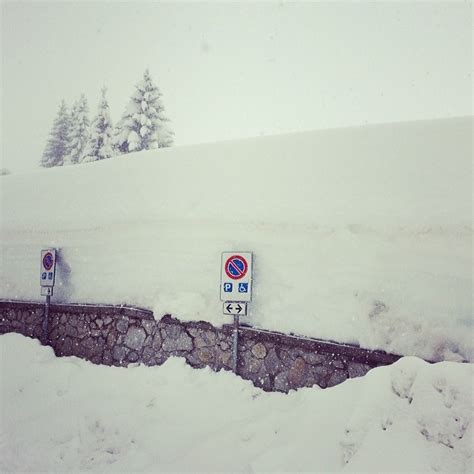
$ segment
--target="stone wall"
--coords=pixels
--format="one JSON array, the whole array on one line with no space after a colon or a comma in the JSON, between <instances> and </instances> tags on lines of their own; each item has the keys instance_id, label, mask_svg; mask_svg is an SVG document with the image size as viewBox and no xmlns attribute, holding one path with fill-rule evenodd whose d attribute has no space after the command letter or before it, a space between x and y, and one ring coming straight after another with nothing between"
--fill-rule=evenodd
<instances>
[{"instance_id":1,"label":"stone wall","mask_svg":"<svg viewBox=\"0 0 474 474\"><path fill-rule=\"evenodd\" d=\"M232 326L226 324L221 328L216 328L205 322L182 322L166 314L160 321L155 320L152 312L141 309L119 306L69 305L50 305L47 344L51 345L58 356L76 356L98 364L126 366L132 363L142 363L150 366L163 364L170 356L184 357L189 365L200 368L208 366L214 370L232 370ZM316 385L324 388L338 384L350 377L362 376L371 368L392 363L400 356L330 342L292 336L241 326L239 336L238 374L266 391L283 391ZM44 317L44 304L0 301L0 333L15 332L41 340Z\"/></svg>"}]
</instances>

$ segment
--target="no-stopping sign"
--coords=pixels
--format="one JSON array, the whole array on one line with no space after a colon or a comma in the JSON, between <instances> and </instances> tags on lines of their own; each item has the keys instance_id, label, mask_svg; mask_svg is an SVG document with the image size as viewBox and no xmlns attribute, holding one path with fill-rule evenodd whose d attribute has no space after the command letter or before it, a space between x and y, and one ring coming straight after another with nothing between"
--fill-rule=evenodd
<instances>
[{"instance_id":1,"label":"no-stopping sign","mask_svg":"<svg viewBox=\"0 0 474 474\"><path fill-rule=\"evenodd\" d=\"M252 252L222 252L221 273L221 286L220 293L222 301L246 302L251 300L252 284Z\"/></svg>"},{"instance_id":2,"label":"no-stopping sign","mask_svg":"<svg viewBox=\"0 0 474 474\"><path fill-rule=\"evenodd\" d=\"M227 259L225 265L225 269L226 275L230 278L234 280L238 280L244 278L248 270L248 264L246 259L240 255L233 255Z\"/></svg>"},{"instance_id":3,"label":"no-stopping sign","mask_svg":"<svg viewBox=\"0 0 474 474\"><path fill-rule=\"evenodd\" d=\"M56 255L56 249L47 249L41 251L40 277L40 283L41 287L53 287L55 283L55 277Z\"/></svg>"}]
</instances>

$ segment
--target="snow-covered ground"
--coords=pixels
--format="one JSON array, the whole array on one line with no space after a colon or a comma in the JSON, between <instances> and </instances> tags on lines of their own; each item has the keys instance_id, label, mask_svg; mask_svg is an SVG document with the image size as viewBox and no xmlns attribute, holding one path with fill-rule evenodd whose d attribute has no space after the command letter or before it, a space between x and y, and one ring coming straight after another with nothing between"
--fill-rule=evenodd
<instances>
[{"instance_id":1,"label":"snow-covered ground","mask_svg":"<svg viewBox=\"0 0 474 474\"><path fill-rule=\"evenodd\" d=\"M432 365L413 357L403 358L392 366L374 369L362 378L349 380L338 386L324 390L313 388L285 394L264 392L229 372L191 369L182 359L171 358L161 367L112 368L94 365L74 357L57 359L50 348L40 346L37 341L14 334L0 336L1 372L1 414L0 466L1 472L71 472L84 471L107 472L299 472L465 472L472 473L472 399L473 365L445 362Z\"/></svg>"},{"instance_id":2,"label":"snow-covered ground","mask_svg":"<svg viewBox=\"0 0 474 474\"><path fill-rule=\"evenodd\" d=\"M472 117L310 132L142 152L109 160L0 178L2 210L0 298L40 300L38 278L40 248L54 246L60 249L57 287L52 302L124 303L152 308L157 318L168 312L182 319L203 319L218 325L226 322L219 299L220 252L236 250L254 252L254 296L247 322L259 327L348 343L431 359L474 360L472 305Z\"/></svg>"}]
</instances>

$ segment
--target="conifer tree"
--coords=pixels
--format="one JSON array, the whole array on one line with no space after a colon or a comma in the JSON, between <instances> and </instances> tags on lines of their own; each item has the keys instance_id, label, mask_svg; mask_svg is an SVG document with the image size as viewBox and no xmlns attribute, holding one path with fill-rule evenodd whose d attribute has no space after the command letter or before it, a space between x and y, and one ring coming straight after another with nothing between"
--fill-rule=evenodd
<instances>
[{"instance_id":1,"label":"conifer tree","mask_svg":"<svg viewBox=\"0 0 474 474\"><path fill-rule=\"evenodd\" d=\"M71 124L69 133L67 157L65 159L65 164L76 164L81 162L84 156L84 149L88 139L89 133L89 122L88 113L89 113L87 101L83 93L79 100L74 105L71 112Z\"/></svg>"},{"instance_id":2,"label":"conifer tree","mask_svg":"<svg viewBox=\"0 0 474 474\"><path fill-rule=\"evenodd\" d=\"M70 126L70 116L64 100L62 100L56 117L53 123L53 126L42 157L40 164L43 167L47 167L62 166L68 150L68 145Z\"/></svg>"},{"instance_id":3,"label":"conifer tree","mask_svg":"<svg viewBox=\"0 0 474 474\"><path fill-rule=\"evenodd\" d=\"M143 79L136 85L136 89L130 100L125 112L122 117L117 126L114 143L117 150L121 153L125 153L171 146L173 143L173 133L169 130L167 122L169 121L164 114L164 107L161 99L162 95L158 87L153 83L148 68L144 74Z\"/></svg>"},{"instance_id":4,"label":"conifer tree","mask_svg":"<svg viewBox=\"0 0 474 474\"><path fill-rule=\"evenodd\" d=\"M89 138L84 151L84 162L90 162L109 158L113 156L113 129L110 117L109 106L106 96L106 89L105 87L101 89L102 95L99 103L97 115L92 122Z\"/></svg>"}]
</instances>

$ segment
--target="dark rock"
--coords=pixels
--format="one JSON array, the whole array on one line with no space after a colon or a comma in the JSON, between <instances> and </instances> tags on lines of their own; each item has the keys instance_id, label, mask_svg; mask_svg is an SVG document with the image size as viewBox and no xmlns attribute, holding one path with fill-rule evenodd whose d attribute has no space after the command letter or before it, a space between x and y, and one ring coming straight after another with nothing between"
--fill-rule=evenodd
<instances>
[{"instance_id":1,"label":"dark rock","mask_svg":"<svg viewBox=\"0 0 474 474\"><path fill-rule=\"evenodd\" d=\"M162 349L167 352L176 351L189 351L193 349L193 345L191 337L185 333L181 332L176 339L169 336L165 339L162 345Z\"/></svg>"},{"instance_id":2,"label":"dark rock","mask_svg":"<svg viewBox=\"0 0 474 474\"><path fill-rule=\"evenodd\" d=\"M353 378L363 376L372 368L369 365L361 363L355 362L349 362L348 365L348 374L350 378Z\"/></svg>"},{"instance_id":3,"label":"dark rock","mask_svg":"<svg viewBox=\"0 0 474 474\"><path fill-rule=\"evenodd\" d=\"M109 366L113 364L113 359L112 354L110 350L106 349L103 354L102 363Z\"/></svg>"},{"instance_id":4,"label":"dark rock","mask_svg":"<svg viewBox=\"0 0 474 474\"><path fill-rule=\"evenodd\" d=\"M290 389L291 388L289 384L287 376L287 372L282 372L278 374L277 374L274 380L274 383L273 388L278 391L287 393Z\"/></svg>"},{"instance_id":5,"label":"dark rock","mask_svg":"<svg viewBox=\"0 0 474 474\"><path fill-rule=\"evenodd\" d=\"M194 346L197 348L201 348L206 347L215 346L217 337L216 338L216 334L212 331L206 330L198 330L196 335L194 338Z\"/></svg>"},{"instance_id":6,"label":"dark rock","mask_svg":"<svg viewBox=\"0 0 474 474\"><path fill-rule=\"evenodd\" d=\"M149 366L156 365L156 361L155 357L156 353L152 348L153 347L146 347L143 351L142 358L143 363L144 363Z\"/></svg>"},{"instance_id":7,"label":"dark rock","mask_svg":"<svg viewBox=\"0 0 474 474\"><path fill-rule=\"evenodd\" d=\"M255 386L259 387L266 391L271 391L272 389L272 383L270 377L266 374L259 375L259 376L254 380L253 381Z\"/></svg>"},{"instance_id":8,"label":"dark rock","mask_svg":"<svg viewBox=\"0 0 474 474\"><path fill-rule=\"evenodd\" d=\"M71 324L67 324L65 327L65 333L66 335L71 337L75 337L78 335L78 331L76 327L72 326Z\"/></svg>"},{"instance_id":9,"label":"dark rock","mask_svg":"<svg viewBox=\"0 0 474 474\"><path fill-rule=\"evenodd\" d=\"M335 359L331 361L331 365L335 368L340 369L345 369L345 365L343 361L339 359Z\"/></svg>"},{"instance_id":10,"label":"dark rock","mask_svg":"<svg viewBox=\"0 0 474 474\"><path fill-rule=\"evenodd\" d=\"M58 328L57 327L50 331L49 335L49 339L51 340L55 340L57 339L61 336Z\"/></svg>"},{"instance_id":11,"label":"dark rock","mask_svg":"<svg viewBox=\"0 0 474 474\"><path fill-rule=\"evenodd\" d=\"M312 367L311 369L311 373L313 373L316 379L317 378L319 380L325 377L332 371L326 366L321 365L321 366Z\"/></svg>"},{"instance_id":12,"label":"dark rock","mask_svg":"<svg viewBox=\"0 0 474 474\"><path fill-rule=\"evenodd\" d=\"M139 357L137 353L133 351L131 351L127 356L127 361L133 363L138 361Z\"/></svg>"},{"instance_id":13,"label":"dark rock","mask_svg":"<svg viewBox=\"0 0 474 474\"><path fill-rule=\"evenodd\" d=\"M288 373L288 381L291 388L297 388L302 386L304 382L305 377L307 373L307 366L304 360L299 356L294 362L291 368Z\"/></svg>"},{"instance_id":14,"label":"dark rock","mask_svg":"<svg viewBox=\"0 0 474 474\"><path fill-rule=\"evenodd\" d=\"M247 367L249 372L254 373L259 373L263 365L263 360L250 357L248 361Z\"/></svg>"},{"instance_id":15,"label":"dark rock","mask_svg":"<svg viewBox=\"0 0 474 474\"><path fill-rule=\"evenodd\" d=\"M162 345L162 339L159 331L157 331L153 337L152 343L152 347L155 351L159 351L161 349Z\"/></svg>"},{"instance_id":16,"label":"dark rock","mask_svg":"<svg viewBox=\"0 0 474 474\"><path fill-rule=\"evenodd\" d=\"M195 351L196 355L201 362L206 365L207 365L211 364L214 360L214 352L212 349L206 348L200 348Z\"/></svg>"},{"instance_id":17,"label":"dark rock","mask_svg":"<svg viewBox=\"0 0 474 474\"><path fill-rule=\"evenodd\" d=\"M327 382L327 387L331 387L341 383L345 381L348 377L348 373L346 371L342 370L335 370L330 376Z\"/></svg>"},{"instance_id":18,"label":"dark rock","mask_svg":"<svg viewBox=\"0 0 474 474\"><path fill-rule=\"evenodd\" d=\"M267 354L267 350L264 344L262 343L257 343L252 347L251 351L254 357L258 359L263 359L265 358Z\"/></svg>"},{"instance_id":19,"label":"dark rock","mask_svg":"<svg viewBox=\"0 0 474 474\"><path fill-rule=\"evenodd\" d=\"M153 335L157 328L156 323L156 321L148 320L142 320L141 323L146 332L147 335Z\"/></svg>"},{"instance_id":20,"label":"dark rock","mask_svg":"<svg viewBox=\"0 0 474 474\"><path fill-rule=\"evenodd\" d=\"M164 337L174 339L178 339L183 332L183 330L181 326L177 324L171 324L166 326L163 330L165 334L164 333Z\"/></svg>"},{"instance_id":21,"label":"dark rock","mask_svg":"<svg viewBox=\"0 0 474 474\"><path fill-rule=\"evenodd\" d=\"M126 319L122 318L123 319L118 320L116 325L117 331L118 331L123 334L124 334L127 332L129 323L128 322Z\"/></svg>"},{"instance_id":22,"label":"dark rock","mask_svg":"<svg viewBox=\"0 0 474 474\"><path fill-rule=\"evenodd\" d=\"M58 341L58 347L60 354L64 356L68 356L73 354L73 346L71 338L67 337L64 337Z\"/></svg>"},{"instance_id":23,"label":"dark rock","mask_svg":"<svg viewBox=\"0 0 474 474\"><path fill-rule=\"evenodd\" d=\"M112 332L110 332L107 337L106 341L107 347L111 348L109 349L113 348L116 343L117 339L116 334Z\"/></svg>"},{"instance_id":24,"label":"dark rock","mask_svg":"<svg viewBox=\"0 0 474 474\"><path fill-rule=\"evenodd\" d=\"M108 326L113 320L110 316L106 316L103 320L105 326Z\"/></svg>"},{"instance_id":25,"label":"dark rock","mask_svg":"<svg viewBox=\"0 0 474 474\"><path fill-rule=\"evenodd\" d=\"M232 366L232 355L230 351L226 351L216 350L216 367L217 369L224 368L231 368Z\"/></svg>"},{"instance_id":26,"label":"dark rock","mask_svg":"<svg viewBox=\"0 0 474 474\"><path fill-rule=\"evenodd\" d=\"M120 361L120 362L124 360L126 356L128 351L129 350L122 346L115 346L113 349L112 354L113 360L116 361Z\"/></svg>"},{"instance_id":27,"label":"dark rock","mask_svg":"<svg viewBox=\"0 0 474 474\"><path fill-rule=\"evenodd\" d=\"M141 349L145 340L146 335L145 330L141 327L131 326L128 330L125 337L125 342L124 340L125 345L131 349L136 350Z\"/></svg>"},{"instance_id":28,"label":"dark rock","mask_svg":"<svg viewBox=\"0 0 474 474\"><path fill-rule=\"evenodd\" d=\"M279 359L274 348L272 348L268 353L264 361L266 372L270 375L274 376L284 369L284 366Z\"/></svg>"},{"instance_id":29,"label":"dark rock","mask_svg":"<svg viewBox=\"0 0 474 474\"><path fill-rule=\"evenodd\" d=\"M314 352L310 352L308 353L304 353L303 352L302 357L308 364L313 365L318 365L323 363L328 360L326 355Z\"/></svg>"},{"instance_id":30,"label":"dark rock","mask_svg":"<svg viewBox=\"0 0 474 474\"><path fill-rule=\"evenodd\" d=\"M86 357L90 358L102 352L103 346L102 348L102 344L100 344L98 340L96 340L91 337L88 337L82 341L81 346L84 352L83 352Z\"/></svg>"}]
</instances>

